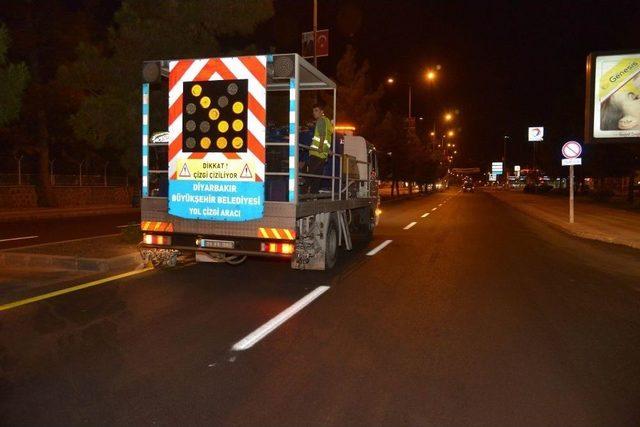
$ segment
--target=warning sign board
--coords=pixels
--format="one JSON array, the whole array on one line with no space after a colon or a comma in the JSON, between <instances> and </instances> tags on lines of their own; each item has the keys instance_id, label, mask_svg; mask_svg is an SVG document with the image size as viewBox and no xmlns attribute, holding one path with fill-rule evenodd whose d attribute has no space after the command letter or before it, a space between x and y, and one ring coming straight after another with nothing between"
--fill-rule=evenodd
<instances>
[{"instance_id":1,"label":"warning sign board","mask_svg":"<svg viewBox=\"0 0 640 427\"><path fill-rule=\"evenodd\" d=\"M252 177L248 164L245 164L240 175L240 178L245 179L251 179Z\"/></svg>"},{"instance_id":2,"label":"warning sign board","mask_svg":"<svg viewBox=\"0 0 640 427\"><path fill-rule=\"evenodd\" d=\"M179 178L191 178L191 174L189 170L188 166L185 162L180 170L181 170L179 174Z\"/></svg>"},{"instance_id":3,"label":"warning sign board","mask_svg":"<svg viewBox=\"0 0 640 427\"><path fill-rule=\"evenodd\" d=\"M190 219L216 221L247 221L262 218L264 214L266 115L267 56L240 56L238 57L191 59L170 61L169 84L168 134L169 144L168 166L169 174L168 209L170 215Z\"/></svg>"},{"instance_id":4,"label":"warning sign board","mask_svg":"<svg viewBox=\"0 0 640 427\"><path fill-rule=\"evenodd\" d=\"M218 181L254 181L254 176L251 170L253 168L247 160L237 159L227 159L219 161L208 161L200 159L187 159L183 160L178 160L178 168L180 171L176 180Z\"/></svg>"}]
</instances>

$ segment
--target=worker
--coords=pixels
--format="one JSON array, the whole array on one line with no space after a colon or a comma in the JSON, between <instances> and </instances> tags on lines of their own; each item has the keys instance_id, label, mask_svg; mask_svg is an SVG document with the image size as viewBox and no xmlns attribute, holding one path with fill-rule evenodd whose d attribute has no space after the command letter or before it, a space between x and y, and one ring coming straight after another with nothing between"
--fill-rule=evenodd
<instances>
[{"instance_id":1,"label":"worker","mask_svg":"<svg viewBox=\"0 0 640 427\"><path fill-rule=\"evenodd\" d=\"M323 105L318 103L313 106L313 115L315 122L315 126L314 135L309 150L309 155L307 169L309 174L318 175L322 175L329 155L333 138L333 126L331 122L325 115ZM309 193L315 194L318 193L321 185L321 178L310 178Z\"/></svg>"}]
</instances>

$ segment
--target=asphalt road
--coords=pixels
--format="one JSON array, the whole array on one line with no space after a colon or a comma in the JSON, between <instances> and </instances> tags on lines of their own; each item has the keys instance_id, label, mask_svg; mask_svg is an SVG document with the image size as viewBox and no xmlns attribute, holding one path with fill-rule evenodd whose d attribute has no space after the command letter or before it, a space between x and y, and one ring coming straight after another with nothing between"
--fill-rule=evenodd
<instances>
[{"instance_id":1,"label":"asphalt road","mask_svg":"<svg viewBox=\"0 0 640 427\"><path fill-rule=\"evenodd\" d=\"M70 218L33 220L25 221L0 222L0 250L74 239L119 233L118 226L141 222L139 212L131 213L85 216Z\"/></svg>"},{"instance_id":2,"label":"asphalt road","mask_svg":"<svg viewBox=\"0 0 640 427\"><path fill-rule=\"evenodd\" d=\"M199 425L270 426L423 425L432 426L636 426L640 424L640 256L637 251L573 238L533 221L483 193L463 194L451 192L386 205L374 242L343 255L333 272L292 272L286 263L252 259L238 268L224 265L193 265L171 270L149 272L0 313L0 416L3 425ZM248 350L231 351L233 345L319 286L331 288ZM385 240L393 241L373 256L365 254Z\"/></svg>"}]
</instances>

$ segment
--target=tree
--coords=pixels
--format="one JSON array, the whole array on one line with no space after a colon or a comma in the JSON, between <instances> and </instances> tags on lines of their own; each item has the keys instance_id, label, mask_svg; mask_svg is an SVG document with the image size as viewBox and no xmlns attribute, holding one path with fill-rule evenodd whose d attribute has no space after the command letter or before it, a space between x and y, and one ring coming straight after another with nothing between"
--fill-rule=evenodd
<instances>
[{"instance_id":1,"label":"tree","mask_svg":"<svg viewBox=\"0 0 640 427\"><path fill-rule=\"evenodd\" d=\"M9 56L25 63L29 72L29 80L24 95L20 119L3 129L3 134L10 136L9 140L12 144L11 151L34 156L37 160L37 167L39 182L36 188L40 205L51 205L55 203L49 177L51 150L75 143L69 136L68 117L75 108L77 100L56 80L56 71L60 65L74 58L74 49L80 40L89 40L94 31L94 22L86 11L90 7L76 4L72 5L63 0L53 0L45 2L38 2L30 0L5 2L0 10L0 15L7 25L14 37Z\"/></svg>"},{"instance_id":2,"label":"tree","mask_svg":"<svg viewBox=\"0 0 640 427\"><path fill-rule=\"evenodd\" d=\"M10 43L10 39L8 29L3 24L0 27L0 127L5 126L19 117L22 105L23 95L29 79L29 73L25 63L8 63L7 58L7 53Z\"/></svg>"},{"instance_id":3,"label":"tree","mask_svg":"<svg viewBox=\"0 0 640 427\"><path fill-rule=\"evenodd\" d=\"M369 74L370 66L366 60L359 65L356 56L356 50L349 44L337 65L337 94L339 102L337 104L337 116L339 120L355 125L359 134L370 140L375 140L375 131L380 122L380 113L379 104L384 92L381 84L373 90Z\"/></svg>"},{"instance_id":4,"label":"tree","mask_svg":"<svg viewBox=\"0 0 640 427\"><path fill-rule=\"evenodd\" d=\"M241 2L230 0L125 0L116 14L114 26L110 29L107 43L103 46L83 44L77 50L79 59L73 64L60 70L61 78L78 91L84 97L81 106L71 119L74 135L95 148L108 152L131 173L139 169L140 101L141 68L143 61L152 59L209 57L254 50L245 39L255 31L257 25L271 17L274 11L271 0L250 0ZM160 122L158 116L151 116L152 122ZM161 116L167 112L155 112Z\"/></svg>"}]
</instances>

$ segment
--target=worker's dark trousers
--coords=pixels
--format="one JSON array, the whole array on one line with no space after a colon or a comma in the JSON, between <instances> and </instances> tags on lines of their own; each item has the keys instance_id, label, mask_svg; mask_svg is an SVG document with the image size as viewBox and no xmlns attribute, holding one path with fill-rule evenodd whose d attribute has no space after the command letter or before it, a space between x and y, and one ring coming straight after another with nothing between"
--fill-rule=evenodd
<instances>
[{"instance_id":1,"label":"worker's dark trousers","mask_svg":"<svg viewBox=\"0 0 640 427\"><path fill-rule=\"evenodd\" d=\"M322 175L326 161L325 159L321 159L311 154L308 161L308 173L316 175ZM322 178L308 178L310 183L309 190L310 193L314 194L318 193L322 182Z\"/></svg>"}]
</instances>

